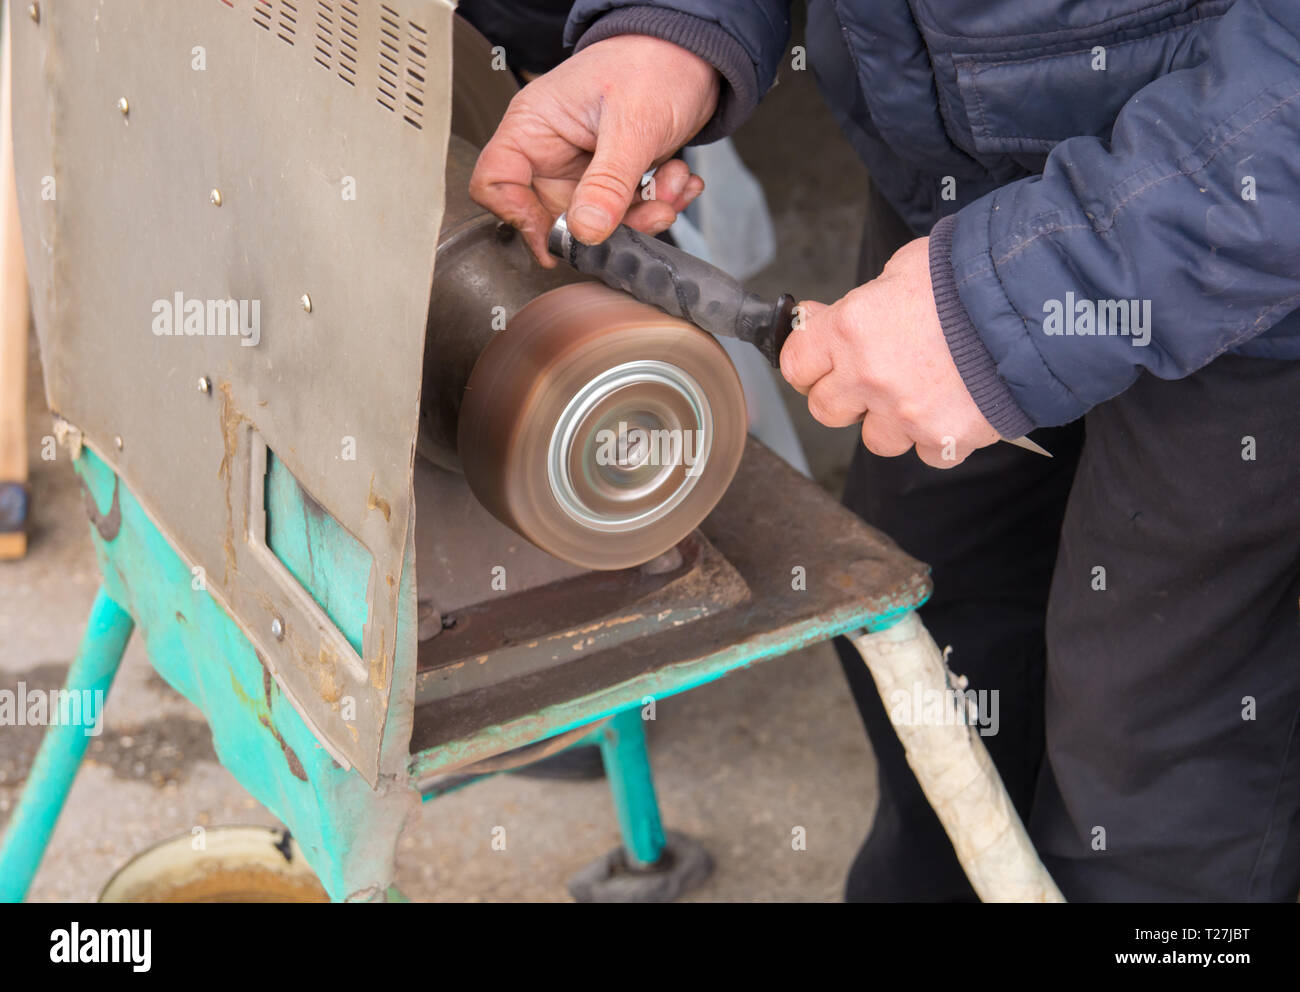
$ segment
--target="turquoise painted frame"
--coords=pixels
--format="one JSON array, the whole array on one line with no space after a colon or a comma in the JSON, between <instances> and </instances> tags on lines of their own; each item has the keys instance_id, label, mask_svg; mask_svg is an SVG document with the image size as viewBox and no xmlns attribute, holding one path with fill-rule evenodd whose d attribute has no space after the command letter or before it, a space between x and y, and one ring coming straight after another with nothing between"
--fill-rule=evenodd
<instances>
[{"instance_id":1,"label":"turquoise painted frame","mask_svg":"<svg viewBox=\"0 0 1300 992\"><path fill-rule=\"evenodd\" d=\"M246 789L288 826L333 900L384 899L392 880L397 839L409 815L419 806L418 782L443 772L610 717L586 739L600 745L629 864L652 866L663 852L664 838L640 710L646 696L661 699L705 684L741 668L859 628L886 629L925 601L929 586L906 590L891 599L842 610L734 645L708 656L660 668L623 683L479 731L463 739L410 755L416 663L414 521L408 531L402 578L397 647L378 787L372 790L359 775L336 764L280 690L249 640L107 464L84 445L73 465L96 508L99 524L90 528L103 580L80 652L69 673L69 688L108 688L133 627L138 627L158 674L202 711L210 726L218 758ZM78 728L53 728L46 736L0 850L0 901L22 899L35 872L86 747ZM364 618L365 605L340 599L339 590L364 588L367 563L350 554L330 528L317 525L297 486L276 488L273 510L284 523L284 552L291 561L315 560L317 549L332 567L311 575L314 595L334 605L345 633Z\"/></svg>"},{"instance_id":2,"label":"turquoise painted frame","mask_svg":"<svg viewBox=\"0 0 1300 992\"><path fill-rule=\"evenodd\" d=\"M4 844L0 851L0 903L21 901L34 877L90 740L80 724L53 724L47 731L27 779L27 784L9 823ZM102 692L105 701L134 627L131 617L100 588L96 596L79 652L69 670L65 688L71 692Z\"/></svg>"},{"instance_id":3,"label":"turquoise painted frame","mask_svg":"<svg viewBox=\"0 0 1300 992\"><path fill-rule=\"evenodd\" d=\"M391 710L384 737L380 787L373 791L359 774L343 769L317 742L315 736L281 692L243 631L210 593L105 462L85 446L73 464L103 519L121 518L111 539L91 528L103 584L75 673L89 654L120 652L126 641L117 625L113 645L103 645L96 633L103 614L129 614L143 637L151 663L166 681L201 710L209 724L218 758L246 789L289 827L332 899L381 899L393 877L396 840L409 812L418 807L418 797L407 774L416 637L399 637L393 687L395 701L405 695L408 704ZM62 805L58 779L30 777L22 801L32 794L36 818L12 820L0 858L0 895L8 899L22 898L35 867L30 849L49 833ZM401 593L405 606L398 633L415 618L413 533L408 535ZM75 772L75 762L61 736L48 734L41 755L49 749L51 764Z\"/></svg>"}]
</instances>

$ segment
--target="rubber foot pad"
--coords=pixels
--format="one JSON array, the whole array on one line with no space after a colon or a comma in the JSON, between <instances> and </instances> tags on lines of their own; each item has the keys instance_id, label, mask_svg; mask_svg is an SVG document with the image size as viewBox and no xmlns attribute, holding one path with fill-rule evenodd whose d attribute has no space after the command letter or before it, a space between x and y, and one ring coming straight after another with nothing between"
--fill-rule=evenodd
<instances>
[{"instance_id":1,"label":"rubber foot pad","mask_svg":"<svg viewBox=\"0 0 1300 992\"><path fill-rule=\"evenodd\" d=\"M568 883L569 892L576 901L586 903L664 903L673 901L702 883L712 872L714 866L712 858L701 843L686 835L673 831L665 831L666 847L659 863L652 869L631 869L627 864L624 850L621 845L578 872Z\"/></svg>"}]
</instances>

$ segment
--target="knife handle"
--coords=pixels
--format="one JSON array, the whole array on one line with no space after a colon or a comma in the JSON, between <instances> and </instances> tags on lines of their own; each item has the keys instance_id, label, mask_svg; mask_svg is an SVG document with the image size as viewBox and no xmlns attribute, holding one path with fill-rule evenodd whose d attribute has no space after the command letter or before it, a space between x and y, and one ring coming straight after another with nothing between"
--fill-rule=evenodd
<instances>
[{"instance_id":1,"label":"knife handle","mask_svg":"<svg viewBox=\"0 0 1300 992\"><path fill-rule=\"evenodd\" d=\"M779 366L780 347L789 333L794 300L785 295L774 305L746 292L738 281L713 265L650 236L621 225L600 245L587 246L572 236L562 215L551 229L548 239L548 251L576 269L667 313L689 321L715 335L739 338L757 347L774 367Z\"/></svg>"}]
</instances>

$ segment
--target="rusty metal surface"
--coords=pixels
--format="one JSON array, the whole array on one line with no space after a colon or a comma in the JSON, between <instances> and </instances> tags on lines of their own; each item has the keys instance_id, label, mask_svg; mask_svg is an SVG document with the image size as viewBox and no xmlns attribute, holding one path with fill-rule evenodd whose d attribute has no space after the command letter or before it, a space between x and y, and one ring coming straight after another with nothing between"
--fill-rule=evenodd
<instances>
[{"instance_id":1,"label":"rusty metal surface","mask_svg":"<svg viewBox=\"0 0 1300 992\"><path fill-rule=\"evenodd\" d=\"M450 105L451 5L443 0L284 2L280 0L114 0L110 3L44 3L39 21L15 17L15 134L21 212L49 402L116 471L257 647L286 694L332 755L375 781L397 640L398 591L408 525L423 346L442 197ZM261 512L260 459L268 445L314 498L367 548L373 557L363 651L360 657L257 537ZM219 334L208 300L258 303L259 339ZM199 301L198 335L156 333L179 293L178 330L188 302ZM355 719L343 720L340 701L355 700ZM279 617L284 639L270 632Z\"/></svg>"},{"instance_id":2,"label":"rusty metal surface","mask_svg":"<svg viewBox=\"0 0 1300 992\"><path fill-rule=\"evenodd\" d=\"M584 570L548 555L495 519L472 495L462 475L439 467L418 458L415 467L416 508L416 546L419 601L432 604L444 619L453 618L460 609L501 594L502 579L510 594L580 575Z\"/></svg>"},{"instance_id":3,"label":"rusty metal surface","mask_svg":"<svg viewBox=\"0 0 1300 992\"><path fill-rule=\"evenodd\" d=\"M480 690L416 706L412 748L417 776L449 770L589 721L639 700L643 692L666 696L762 658L783 654L852 627L890 618L922 603L931 589L926 568L752 439L730 488L699 530L725 558L748 588L750 596L730 608L676 628L670 626L603 651L579 654L575 660Z\"/></svg>"},{"instance_id":4,"label":"rusty metal surface","mask_svg":"<svg viewBox=\"0 0 1300 992\"><path fill-rule=\"evenodd\" d=\"M610 572L593 572L514 594L498 595L454 612L450 628L420 646L416 691L417 706L538 674L663 631L689 625L733 607L748 597L748 587L733 567L697 532L680 542L677 567L663 572L639 567Z\"/></svg>"}]
</instances>

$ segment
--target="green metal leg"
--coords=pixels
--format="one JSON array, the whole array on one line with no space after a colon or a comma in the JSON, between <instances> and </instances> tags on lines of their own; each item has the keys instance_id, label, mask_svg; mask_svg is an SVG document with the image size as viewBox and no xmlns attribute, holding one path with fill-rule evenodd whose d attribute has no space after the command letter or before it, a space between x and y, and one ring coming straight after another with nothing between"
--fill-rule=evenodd
<instances>
[{"instance_id":1,"label":"green metal leg","mask_svg":"<svg viewBox=\"0 0 1300 992\"><path fill-rule=\"evenodd\" d=\"M51 725L47 730L0 849L0 902L19 902L25 897L65 802L90 739L82 725ZM79 651L68 673L66 688L70 691L101 691L105 699L134 626L131 617L101 589L97 595Z\"/></svg>"},{"instance_id":2,"label":"green metal leg","mask_svg":"<svg viewBox=\"0 0 1300 992\"><path fill-rule=\"evenodd\" d=\"M658 862L665 848L665 838L655 791L640 709L632 708L616 713L604 727L600 739L601 752L621 831L628 865L635 868L648 867Z\"/></svg>"}]
</instances>

